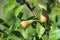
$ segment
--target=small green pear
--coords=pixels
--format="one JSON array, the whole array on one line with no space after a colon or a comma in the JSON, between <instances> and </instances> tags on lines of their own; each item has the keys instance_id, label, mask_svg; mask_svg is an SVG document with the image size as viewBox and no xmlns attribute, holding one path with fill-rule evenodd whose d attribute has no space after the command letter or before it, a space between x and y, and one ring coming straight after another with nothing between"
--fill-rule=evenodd
<instances>
[{"instance_id":1,"label":"small green pear","mask_svg":"<svg viewBox=\"0 0 60 40\"><path fill-rule=\"evenodd\" d=\"M48 18L49 17L43 14L41 14L40 21L42 23L43 23L47 22Z\"/></svg>"}]
</instances>

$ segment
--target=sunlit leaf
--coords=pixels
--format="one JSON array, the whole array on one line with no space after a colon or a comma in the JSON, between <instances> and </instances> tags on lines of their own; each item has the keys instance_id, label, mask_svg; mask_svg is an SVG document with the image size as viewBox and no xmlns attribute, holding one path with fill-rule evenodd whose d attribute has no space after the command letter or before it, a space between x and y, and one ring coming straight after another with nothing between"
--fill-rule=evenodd
<instances>
[{"instance_id":1,"label":"sunlit leaf","mask_svg":"<svg viewBox=\"0 0 60 40\"><path fill-rule=\"evenodd\" d=\"M60 38L60 29L56 28L55 30L51 31L50 30L49 36L49 40L56 40Z\"/></svg>"},{"instance_id":2,"label":"sunlit leaf","mask_svg":"<svg viewBox=\"0 0 60 40\"><path fill-rule=\"evenodd\" d=\"M18 17L16 20L15 27L15 31L17 28L18 27L19 27L21 21Z\"/></svg>"},{"instance_id":3,"label":"sunlit leaf","mask_svg":"<svg viewBox=\"0 0 60 40\"><path fill-rule=\"evenodd\" d=\"M20 6L15 10L14 16L15 14L16 18L22 10L24 6L24 5Z\"/></svg>"},{"instance_id":4,"label":"sunlit leaf","mask_svg":"<svg viewBox=\"0 0 60 40\"><path fill-rule=\"evenodd\" d=\"M14 0L8 0L8 1L5 5L3 9L4 12L6 13L16 7L16 6L17 5L13 4Z\"/></svg>"},{"instance_id":5,"label":"sunlit leaf","mask_svg":"<svg viewBox=\"0 0 60 40\"><path fill-rule=\"evenodd\" d=\"M28 38L28 29L24 30L26 31L22 30L21 33L25 40L26 39Z\"/></svg>"},{"instance_id":6,"label":"sunlit leaf","mask_svg":"<svg viewBox=\"0 0 60 40\"><path fill-rule=\"evenodd\" d=\"M13 0L7 0L9 1L6 3L11 4L15 1Z\"/></svg>"},{"instance_id":7,"label":"sunlit leaf","mask_svg":"<svg viewBox=\"0 0 60 40\"><path fill-rule=\"evenodd\" d=\"M37 27L36 30L38 36L40 39L45 31L44 27L43 27L38 23L36 27Z\"/></svg>"},{"instance_id":8,"label":"sunlit leaf","mask_svg":"<svg viewBox=\"0 0 60 40\"><path fill-rule=\"evenodd\" d=\"M29 2L35 6L38 4L37 0L29 0Z\"/></svg>"}]
</instances>

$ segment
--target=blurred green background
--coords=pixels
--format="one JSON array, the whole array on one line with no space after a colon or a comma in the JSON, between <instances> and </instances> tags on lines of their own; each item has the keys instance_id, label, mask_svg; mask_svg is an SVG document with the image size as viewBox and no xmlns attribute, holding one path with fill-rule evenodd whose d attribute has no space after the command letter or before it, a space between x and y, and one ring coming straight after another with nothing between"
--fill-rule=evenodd
<instances>
[{"instance_id":1,"label":"blurred green background","mask_svg":"<svg viewBox=\"0 0 60 40\"><path fill-rule=\"evenodd\" d=\"M3 8L7 1L8 0L0 0L0 18L3 18L4 20L4 15Z\"/></svg>"},{"instance_id":2,"label":"blurred green background","mask_svg":"<svg viewBox=\"0 0 60 40\"><path fill-rule=\"evenodd\" d=\"M35 39L36 38L36 35L34 35L34 38L30 36L33 35L33 33L35 34L37 32L37 33L39 36L38 37L40 37L40 35L43 35L42 37L45 40L48 39L48 37L52 40L54 40L55 37L56 39L60 38L60 7L58 7L60 4L57 3L56 5L54 5L54 2L52 2L52 0L50 0L50 2L48 1L48 4L47 5L45 4L47 2L47 0L43 0L43 2L41 4L43 3L44 7L47 7L48 9L47 12L48 12L48 16L49 16L49 18L52 22L51 25L50 25L47 23L47 25L46 25L49 31L50 30L49 32L49 36L47 36L46 34L44 35L43 34L39 34L39 33L42 33L40 31L43 31L44 32L45 31L45 28L40 25L39 23L35 25L35 26L33 27L30 24L29 27L26 28L26 29L23 29L24 30L20 29L17 27L20 24L20 22L22 22L21 19L19 19L19 17L17 17L15 18L16 15L17 15L17 13L14 15L11 16L11 14L9 14L10 12L9 12L5 15L4 11L3 11L3 9L5 7L5 4L7 4L7 6L6 7L9 5L10 5L10 7L12 8L10 4L7 4L7 2L8 0L0 0L0 19L3 19L7 23L7 25L10 25L7 28L6 25L5 26L0 23L0 30L3 30L3 32L5 32L6 31L7 34L8 35L8 39L10 37L14 38L14 35L17 38L17 36L14 34L17 33L17 34L19 37L20 38L20 36L22 37L21 35L22 34L25 39L27 37L28 39L27 40L29 39L32 39L32 38ZM29 9L27 9L27 7L26 8L25 7L23 8L24 10L22 11L25 14L23 15L22 19L28 19L29 17L34 16L31 14L32 12ZM37 16L38 16L38 19L40 17L41 10L39 10L38 6L36 6L35 10L37 11ZM18 3L16 1L17 5L16 6L18 6L18 8L16 8L16 10L19 8L21 5ZM29 2L35 4L36 1L35 0L32 1L32 0ZM28 38L28 33L30 33L29 38ZM19 11L20 11L20 9L17 11L19 15ZM17 28L18 31L16 32L15 29ZM39 0L39 2L42 1L42 0ZM34 28L37 25L38 27ZM52 27L51 30L50 30L50 27ZM14 31L14 33L12 33L12 31ZM18 33L22 33L18 35ZM19 31L22 30L23 32ZM10 34L7 33L11 32ZM50 6L50 9L49 9L49 6ZM5 9L5 12L7 9ZM49 10L50 10L50 13L49 13ZM53 5L53 7L51 7ZM9 11L11 11L10 9ZM57 20L57 22L55 22ZM56 27L56 29L54 29ZM42 29L40 30L40 28ZM35 31L37 29L37 31ZM2 33L1 31L0 33ZM6 34L4 33L4 35ZM19 16L21 17L20 15ZM14 10L14 11L16 11ZM13 14L13 12L12 13ZM30 20L32 20L30 19ZM17 26L15 27L15 26ZM31 29L33 29L31 30ZM4 31L4 30L6 30ZM33 31L31 32L31 31ZM34 32L32 33L32 32ZM54 0L53 1L54 1ZM13 2L13 1L12 1ZM15 2L15 1L14 1ZM35 1L35 2L34 1ZM9 8L9 7L8 7ZM51 10L50 9L51 9ZM39 13L40 12L40 13ZM29 14L28 14L29 13ZM43 29L42 28L43 28ZM53 29L53 30L52 30ZM51 31L52 30L52 31ZM12 33L12 34L11 34ZM58 37L59 36L59 37ZM22 39L23 39L23 38ZM20 39L19 40L20 40Z\"/></svg>"}]
</instances>

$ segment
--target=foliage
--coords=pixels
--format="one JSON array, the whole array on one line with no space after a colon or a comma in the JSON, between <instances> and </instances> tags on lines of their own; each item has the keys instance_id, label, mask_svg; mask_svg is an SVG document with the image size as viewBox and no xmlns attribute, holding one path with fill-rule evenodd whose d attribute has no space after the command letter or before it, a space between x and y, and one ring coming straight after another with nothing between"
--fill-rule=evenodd
<instances>
[{"instance_id":1,"label":"foliage","mask_svg":"<svg viewBox=\"0 0 60 40\"><path fill-rule=\"evenodd\" d=\"M8 0L8 2L7 0L2 8L3 8L3 15L2 16L0 15L1 19L0 17L0 40L60 40L60 0ZM1 0L0 2L2 3L4 0ZM1 17L3 16L4 14L4 17ZM0 13L1 14L1 11Z\"/></svg>"}]
</instances>

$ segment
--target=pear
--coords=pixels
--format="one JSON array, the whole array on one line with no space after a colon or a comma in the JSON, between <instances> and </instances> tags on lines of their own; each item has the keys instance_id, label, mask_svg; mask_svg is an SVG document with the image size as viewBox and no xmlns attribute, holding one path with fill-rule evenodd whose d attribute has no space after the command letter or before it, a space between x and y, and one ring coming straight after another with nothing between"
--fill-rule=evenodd
<instances>
[{"instance_id":1,"label":"pear","mask_svg":"<svg viewBox=\"0 0 60 40\"><path fill-rule=\"evenodd\" d=\"M48 21L48 15L45 14L41 14L40 21L42 23L44 23Z\"/></svg>"},{"instance_id":2,"label":"pear","mask_svg":"<svg viewBox=\"0 0 60 40\"><path fill-rule=\"evenodd\" d=\"M24 20L26 21L22 21L20 25L21 25L22 28L26 28L27 26L33 22L33 20Z\"/></svg>"}]
</instances>

